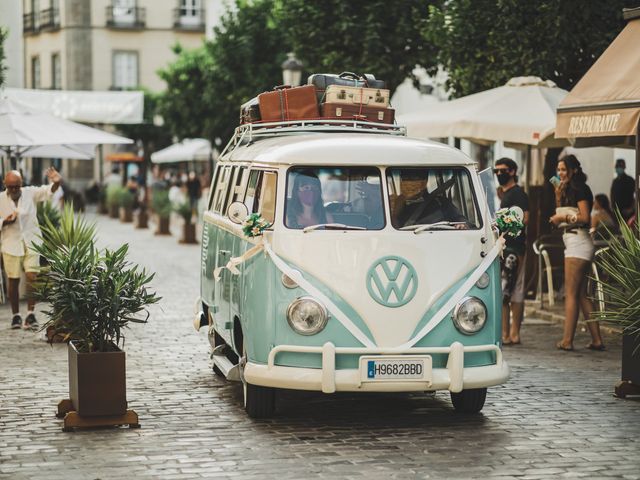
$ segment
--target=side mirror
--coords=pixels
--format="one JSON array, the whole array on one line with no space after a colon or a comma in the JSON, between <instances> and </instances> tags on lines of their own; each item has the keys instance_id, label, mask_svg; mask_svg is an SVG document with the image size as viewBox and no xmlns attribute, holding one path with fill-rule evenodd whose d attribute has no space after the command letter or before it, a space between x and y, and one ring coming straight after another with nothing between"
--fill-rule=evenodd
<instances>
[{"instance_id":1,"label":"side mirror","mask_svg":"<svg viewBox=\"0 0 640 480\"><path fill-rule=\"evenodd\" d=\"M237 201L228 206L227 215L232 222L236 224L241 224L249 214L248 209L244 203Z\"/></svg>"}]
</instances>

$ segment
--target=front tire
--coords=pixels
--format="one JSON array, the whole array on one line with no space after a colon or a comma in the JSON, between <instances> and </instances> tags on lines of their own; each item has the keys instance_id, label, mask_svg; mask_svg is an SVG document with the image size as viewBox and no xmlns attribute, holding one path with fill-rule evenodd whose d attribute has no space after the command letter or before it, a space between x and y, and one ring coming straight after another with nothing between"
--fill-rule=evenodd
<instances>
[{"instance_id":1,"label":"front tire","mask_svg":"<svg viewBox=\"0 0 640 480\"><path fill-rule=\"evenodd\" d=\"M456 411L463 413L477 413L481 411L485 403L487 391L487 388L479 388L477 389L471 389L463 390L458 393L450 392L452 403Z\"/></svg>"},{"instance_id":2,"label":"front tire","mask_svg":"<svg viewBox=\"0 0 640 480\"><path fill-rule=\"evenodd\" d=\"M244 377L244 365L246 365L247 357L245 341L243 339L243 355L241 361L243 372L242 376L244 407L246 412L250 418L268 418L272 417L275 411L275 388L254 385L247 383Z\"/></svg>"}]
</instances>

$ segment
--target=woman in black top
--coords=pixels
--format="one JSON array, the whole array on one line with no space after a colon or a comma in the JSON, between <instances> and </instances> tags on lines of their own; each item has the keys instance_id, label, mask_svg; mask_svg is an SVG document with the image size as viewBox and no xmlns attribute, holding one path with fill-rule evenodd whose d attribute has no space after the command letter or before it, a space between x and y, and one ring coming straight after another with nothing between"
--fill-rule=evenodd
<instances>
[{"instance_id":1,"label":"woman in black top","mask_svg":"<svg viewBox=\"0 0 640 480\"><path fill-rule=\"evenodd\" d=\"M563 337L557 344L557 348L564 350L573 350L573 342L579 314L579 309L581 309L593 340L586 347L593 350L605 350L598 323L589 321L594 306L587 295L587 280L593 258L594 250L593 240L588 232L593 204L593 195L589 187L586 183L587 178L581 168L580 163L574 155L568 155L558 162L557 173L561 181L556 190L556 207L573 207L574 210L564 210L556 213L550 218L550 222L564 229L563 239L565 246L565 259L564 263L565 283L565 317Z\"/></svg>"}]
</instances>

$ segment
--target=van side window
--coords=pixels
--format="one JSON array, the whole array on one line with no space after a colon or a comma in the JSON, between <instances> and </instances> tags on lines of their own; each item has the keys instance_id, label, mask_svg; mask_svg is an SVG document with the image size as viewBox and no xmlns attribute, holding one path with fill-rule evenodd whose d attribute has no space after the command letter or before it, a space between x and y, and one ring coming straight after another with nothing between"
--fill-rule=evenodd
<instances>
[{"instance_id":1,"label":"van side window","mask_svg":"<svg viewBox=\"0 0 640 480\"><path fill-rule=\"evenodd\" d=\"M217 185L219 183L221 167L217 166L217 167L214 173L214 179L210 188L208 201L207 204L207 211L211 211L213 206Z\"/></svg>"},{"instance_id":2,"label":"van side window","mask_svg":"<svg viewBox=\"0 0 640 480\"><path fill-rule=\"evenodd\" d=\"M213 209L215 213L224 214L223 208L224 208L226 199L231 171L231 166L223 166L219 172L216 184L215 189L213 204Z\"/></svg>"},{"instance_id":3,"label":"van side window","mask_svg":"<svg viewBox=\"0 0 640 480\"><path fill-rule=\"evenodd\" d=\"M277 183L277 173L271 172L254 170L250 172L248 181L247 190L244 202L250 213L260 213L268 222L273 223L275 218L276 193Z\"/></svg>"},{"instance_id":4,"label":"van side window","mask_svg":"<svg viewBox=\"0 0 640 480\"><path fill-rule=\"evenodd\" d=\"M259 201L259 211L264 219L273 224L275 219L276 196L277 180L277 174L274 172L264 172L260 190Z\"/></svg>"},{"instance_id":5,"label":"van side window","mask_svg":"<svg viewBox=\"0 0 640 480\"><path fill-rule=\"evenodd\" d=\"M249 172L248 168L244 167L239 167L236 174L236 178L234 182L234 187L232 192L231 203L244 200L245 192L249 176Z\"/></svg>"},{"instance_id":6,"label":"van side window","mask_svg":"<svg viewBox=\"0 0 640 480\"><path fill-rule=\"evenodd\" d=\"M256 190L262 175L262 171L252 170L250 172L247 187L246 194L244 202L249 212L253 212L254 206L256 195Z\"/></svg>"}]
</instances>

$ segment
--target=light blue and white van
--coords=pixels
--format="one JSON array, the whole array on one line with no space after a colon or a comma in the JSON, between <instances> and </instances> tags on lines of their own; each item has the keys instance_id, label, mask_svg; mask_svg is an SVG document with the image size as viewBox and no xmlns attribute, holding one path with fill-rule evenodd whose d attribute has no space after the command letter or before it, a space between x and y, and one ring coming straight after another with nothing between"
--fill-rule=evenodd
<instances>
[{"instance_id":1,"label":"light blue and white van","mask_svg":"<svg viewBox=\"0 0 640 480\"><path fill-rule=\"evenodd\" d=\"M510 372L500 350L502 304L497 241L474 162L458 150L442 144L406 138L403 128L369 123L318 121L241 126L217 162L203 225L200 306L195 321L196 328L208 325L215 373L243 383L245 409L252 418L274 414L276 389L299 389L325 392L401 392L449 390L456 410L478 413L484 405L487 388L506 382ZM243 221L249 213L258 213L271 225L261 236L249 237L243 231Z\"/></svg>"}]
</instances>

